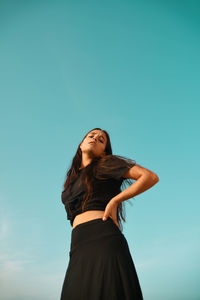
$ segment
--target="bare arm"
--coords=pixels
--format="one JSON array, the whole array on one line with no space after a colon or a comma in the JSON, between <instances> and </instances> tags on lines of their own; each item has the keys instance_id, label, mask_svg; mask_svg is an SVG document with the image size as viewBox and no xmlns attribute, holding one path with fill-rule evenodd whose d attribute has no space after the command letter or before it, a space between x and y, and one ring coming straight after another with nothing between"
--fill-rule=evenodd
<instances>
[{"instance_id":1,"label":"bare arm","mask_svg":"<svg viewBox=\"0 0 200 300\"><path fill-rule=\"evenodd\" d=\"M133 197L145 191L150 188L154 185L159 181L159 177L152 171L145 168L137 164L136 164L126 172L123 176L124 178L128 178L136 180L133 184L111 199L118 203Z\"/></svg>"}]
</instances>

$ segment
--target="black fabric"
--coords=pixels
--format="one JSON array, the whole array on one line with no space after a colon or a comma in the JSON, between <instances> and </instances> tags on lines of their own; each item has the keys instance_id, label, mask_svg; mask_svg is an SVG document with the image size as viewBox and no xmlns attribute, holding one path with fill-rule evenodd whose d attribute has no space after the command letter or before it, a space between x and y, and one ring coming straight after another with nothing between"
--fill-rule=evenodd
<instances>
[{"instance_id":1,"label":"black fabric","mask_svg":"<svg viewBox=\"0 0 200 300\"><path fill-rule=\"evenodd\" d=\"M123 180L123 176L127 170L136 164L136 161L122 156L109 154L109 155L104 156L101 161L98 162L95 168L95 175L94 173L95 178L100 180L104 179L111 178L118 180Z\"/></svg>"},{"instance_id":2,"label":"black fabric","mask_svg":"<svg viewBox=\"0 0 200 300\"><path fill-rule=\"evenodd\" d=\"M121 186L124 180L123 176L130 168L137 163L133 160L129 159L122 156L109 154L111 155L106 155L103 159L92 166L94 175L92 184L93 192L91 196L87 201L85 206L84 211L93 210L99 210L103 211L110 200L112 198L121 192ZM67 215L67 219L70 220L71 226L73 226L73 221L76 215L81 214L81 204L85 194L87 190L84 183L85 170L87 167L82 169L79 173L77 177L69 186L67 190L63 191L61 196Z\"/></svg>"},{"instance_id":3,"label":"black fabric","mask_svg":"<svg viewBox=\"0 0 200 300\"><path fill-rule=\"evenodd\" d=\"M69 255L69 261L64 280L61 293L61 300L143 300L142 292L134 263L130 253L128 244L125 237L110 217L105 222L100 218L78 224L72 231L71 236L71 243Z\"/></svg>"}]
</instances>

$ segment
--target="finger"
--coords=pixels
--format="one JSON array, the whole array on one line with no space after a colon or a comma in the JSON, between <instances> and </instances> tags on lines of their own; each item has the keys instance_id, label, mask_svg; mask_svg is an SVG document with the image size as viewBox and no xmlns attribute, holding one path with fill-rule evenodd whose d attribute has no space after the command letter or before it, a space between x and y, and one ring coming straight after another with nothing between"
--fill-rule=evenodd
<instances>
[{"instance_id":1,"label":"finger","mask_svg":"<svg viewBox=\"0 0 200 300\"><path fill-rule=\"evenodd\" d=\"M103 219L104 222L107 218L107 216L105 214L102 219Z\"/></svg>"},{"instance_id":2,"label":"finger","mask_svg":"<svg viewBox=\"0 0 200 300\"><path fill-rule=\"evenodd\" d=\"M107 221L108 215L108 210L106 208L102 219L105 221L106 219Z\"/></svg>"},{"instance_id":3,"label":"finger","mask_svg":"<svg viewBox=\"0 0 200 300\"><path fill-rule=\"evenodd\" d=\"M107 220L110 215L108 213L104 213L104 215L102 219L105 220Z\"/></svg>"},{"instance_id":4,"label":"finger","mask_svg":"<svg viewBox=\"0 0 200 300\"><path fill-rule=\"evenodd\" d=\"M120 228L119 224L116 220L115 223L116 224L118 228Z\"/></svg>"}]
</instances>

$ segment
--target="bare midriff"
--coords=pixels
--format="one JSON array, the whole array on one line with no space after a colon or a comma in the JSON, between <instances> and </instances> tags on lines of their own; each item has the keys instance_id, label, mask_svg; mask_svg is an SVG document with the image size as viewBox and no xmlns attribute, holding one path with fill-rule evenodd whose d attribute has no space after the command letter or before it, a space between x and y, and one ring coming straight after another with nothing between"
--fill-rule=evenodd
<instances>
[{"instance_id":1,"label":"bare midriff","mask_svg":"<svg viewBox=\"0 0 200 300\"><path fill-rule=\"evenodd\" d=\"M105 211L93 210L89 211L87 211L77 215L74 219L73 224L73 229L79 224L95 219L102 218L103 216Z\"/></svg>"}]
</instances>

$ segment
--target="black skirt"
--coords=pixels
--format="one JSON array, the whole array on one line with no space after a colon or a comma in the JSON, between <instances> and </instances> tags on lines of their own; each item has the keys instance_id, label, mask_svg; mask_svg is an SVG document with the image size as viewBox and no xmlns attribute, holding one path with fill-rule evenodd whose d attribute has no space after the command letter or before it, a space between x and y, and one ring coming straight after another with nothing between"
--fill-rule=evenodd
<instances>
[{"instance_id":1,"label":"black skirt","mask_svg":"<svg viewBox=\"0 0 200 300\"><path fill-rule=\"evenodd\" d=\"M62 287L61 300L143 300L143 296L134 264L133 260L131 256L126 238L111 218L109 218L104 222L101 217L77 225L71 232L71 245L69 255L69 262Z\"/></svg>"}]
</instances>

